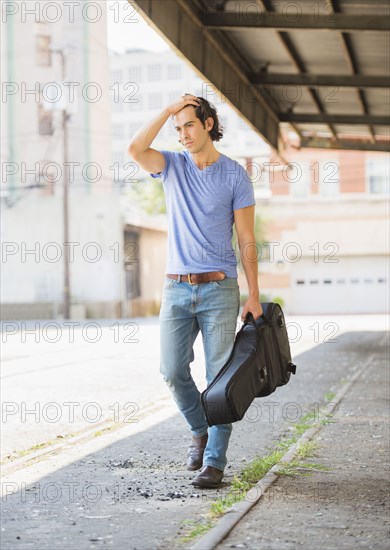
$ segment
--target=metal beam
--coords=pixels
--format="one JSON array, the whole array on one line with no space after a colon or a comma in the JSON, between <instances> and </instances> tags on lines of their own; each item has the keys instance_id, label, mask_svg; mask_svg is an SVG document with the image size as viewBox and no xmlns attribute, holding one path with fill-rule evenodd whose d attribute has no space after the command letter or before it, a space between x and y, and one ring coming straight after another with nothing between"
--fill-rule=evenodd
<instances>
[{"instance_id":1,"label":"metal beam","mask_svg":"<svg viewBox=\"0 0 390 550\"><path fill-rule=\"evenodd\" d=\"M344 51L345 51L348 63L349 63L351 72L355 75L357 75L360 73L356 55L352 44L351 37L348 33L341 33L340 35ZM368 102L367 102L365 94L361 89L357 89L356 92L364 114L369 114ZM340 6L336 0L327 0L327 3L332 13L341 13ZM376 141L374 129L371 125L369 127L372 143Z\"/></svg>"},{"instance_id":2,"label":"metal beam","mask_svg":"<svg viewBox=\"0 0 390 550\"><path fill-rule=\"evenodd\" d=\"M259 91L254 90L246 75L250 70L244 61L239 62L239 54L229 42L213 31L205 30L201 20L202 12L196 8L195 3L179 0L132 0L139 8L141 15L174 47L178 54L190 62L200 77L205 79L203 97L211 100L220 91L237 111L242 114L273 148L278 149L279 145L279 121L275 112Z\"/></svg>"},{"instance_id":3,"label":"metal beam","mask_svg":"<svg viewBox=\"0 0 390 550\"><path fill-rule=\"evenodd\" d=\"M296 13L277 13L273 11L261 12L242 12L244 11L217 13L203 13L202 17L202 21L205 27L209 29L232 30L240 28L267 28L290 31L293 30L331 30L347 32L356 31L386 31L390 30L390 22L387 17L375 15L352 15L337 13L333 13L328 15L310 14L302 14L297 11Z\"/></svg>"},{"instance_id":4,"label":"metal beam","mask_svg":"<svg viewBox=\"0 0 390 550\"><path fill-rule=\"evenodd\" d=\"M358 88L388 88L390 85L390 77L386 76L343 75L324 75L302 74L272 74L264 72L256 74L249 75L249 78L253 84L270 85L288 85L311 86L328 86Z\"/></svg>"},{"instance_id":5,"label":"metal beam","mask_svg":"<svg viewBox=\"0 0 390 550\"><path fill-rule=\"evenodd\" d=\"M279 113L279 118L281 122L293 122L299 124L335 124L358 125L383 125L387 126L390 125L390 118L387 116L365 115L347 115L317 114L282 113Z\"/></svg>"},{"instance_id":6,"label":"metal beam","mask_svg":"<svg viewBox=\"0 0 390 550\"><path fill-rule=\"evenodd\" d=\"M353 150L371 151L386 152L390 152L390 141L379 141L375 143L356 140L333 140L322 138L307 138L305 137L301 139L300 146L302 148L313 148L330 149Z\"/></svg>"},{"instance_id":7,"label":"metal beam","mask_svg":"<svg viewBox=\"0 0 390 550\"><path fill-rule=\"evenodd\" d=\"M293 63L300 73L306 74L310 71L308 71L302 58L287 32L278 31L276 34L279 38L282 44ZM320 113L325 113L325 109L318 92L315 88L309 87L308 91L315 105ZM274 8L269 0L256 0L256 4L261 9L271 13L275 13ZM337 133L333 125L329 125L330 130L334 138L337 139ZM293 126L296 131L297 126Z\"/></svg>"}]
</instances>

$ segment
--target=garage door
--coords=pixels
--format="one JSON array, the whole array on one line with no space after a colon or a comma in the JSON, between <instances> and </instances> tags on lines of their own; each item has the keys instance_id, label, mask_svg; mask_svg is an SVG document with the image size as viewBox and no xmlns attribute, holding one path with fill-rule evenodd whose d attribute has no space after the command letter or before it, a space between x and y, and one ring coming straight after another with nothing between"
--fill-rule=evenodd
<instances>
[{"instance_id":1,"label":"garage door","mask_svg":"<svg viewBox=\"0 0 390 550\"><path fill-rule=\"evenodd\" d=\"M339 257L336 262L326 262L327 258L319 258L318 262L308 259L302 258L292 266L291 312L295 314L325 314L332 313L343 314L366 313L387 313L389 309L389 258L382 256L375 256L371 257Z\"/></svg>"}]
</instances>

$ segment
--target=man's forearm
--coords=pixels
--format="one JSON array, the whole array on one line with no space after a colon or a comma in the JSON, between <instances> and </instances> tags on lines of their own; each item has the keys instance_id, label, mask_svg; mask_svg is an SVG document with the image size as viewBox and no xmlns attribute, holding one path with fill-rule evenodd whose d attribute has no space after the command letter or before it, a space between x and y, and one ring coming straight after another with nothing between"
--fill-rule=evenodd
<instances>
[{"instance_id":1,"label":"man's forearm","mask_svg":"<svg viewBox=\"0 0 390 550\"><path fill-rule=\"evenodd\" d=\"M155 117L148 123L141 127L134 136L131 141L129 147L129 151L133 153L142 153L149 149L149 148L170 115L170 111L168 109L164 109L160 114Z\"/></svg>"},{"instance_id":2,"label":"man's forearm","mask_svg":"<svg viewBox=\"0 0 390 550\"><path fill-rule=\"evenodd\" d=\"M241 261L246 277L248 285L248 297L244 305L241 315L241 320L244 321L250 311L256 320L262 313L262 307L260 301L260 296L258 280L258 267L256 243L255 244L254 239L251 238L246 241L246 245L240 247L240 253ZM255 248L255 252L253 256L250 252L253 245Z\"/></svg>"},{"instance_id":3,"label":"man's forearm","mask_svg":"<svg viewBox=\"0 0 390 550\"><path fill-rule=\"evenodd\" d=\"M255 253L255 258L251 257L248 257L248 248L250 249L253 247L244 246L240 251L240 256L242 265L244 270L248 285L248 289L249 297L259 298L258 272L257 249Z\"/></svg>"},{"instance_id":4,"label":"man's forearm","mask_svg":"<svg viewBox=\"0 0 390 550\"><path fill-rule=\"evenodd\" d=\"M130 155L134 157L135 155L145 153L149 148L164 124L171 115L174 115L184 108L191 105L195 108L199 106L199 99L191 94L185 94L180 98L169 105L148 123L141 127L131 140L128 151Z\"/></svg>"}]
</instances>

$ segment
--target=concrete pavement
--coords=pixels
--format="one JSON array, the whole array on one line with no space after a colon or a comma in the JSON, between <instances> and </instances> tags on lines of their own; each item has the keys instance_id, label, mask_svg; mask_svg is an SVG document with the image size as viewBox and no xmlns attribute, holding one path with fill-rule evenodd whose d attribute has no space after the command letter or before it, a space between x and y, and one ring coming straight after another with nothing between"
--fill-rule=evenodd
<instances>
[{"instance_id":1,"label":"concrete pavement","mask_svg":"<svg viewBox=\"0 0 390 550\"><path fill-rule=\"evenodd\" d=\"M58 451L53 450L38 458L13 469L10 461L5 466L5 476L2 481L3 499L2 548L7 549L88 549L108 547L120 550L183 547L181 537L186 531L185 520L196 521L208 512L211 502L227 493L231 479L251 460L267 453L298 418L292 419L292 409L302 415L323 403L325 394L338 388L364 365L371 353L375 356L375 373L381 371L376 378L367 373L368 379L363 378L365 391L363 401L370 399L379 407L374 416L383 420L382 393L387 388L384 384L386 353L384 332L366 331L338 333L336 342L305 342L306 352L294 356L299 367L298 373L289 384L264 400L257 400L245 420L235 425L229 450L229 462L223 486L219 490L203 491L189 485L193 475L185 470L185 454L190 436L183 420L177 415L170 400L160 395L154 411L139 417L138 422L113 430L66 444ZM324 429L351 428L340 436L353 450L355 461L370 465L366 457L360 456L362 439L355 434L360 421L352 425L341 421ZM223 544L255 548L262 542L264 548L280 548L269 545L279 524L270 518L265 524L269 538L263 541L246 539L247 533L237 531L237 539ZM356 464L349 461L346 450L338 446L330 458L326 455L314 458L316 462L324 461L345 466L347 472L356 471ZM285 520L288 515L297 513L294 499L284 498L283 504L291 509L283 511L281 524L285 530L293 532L294 519ZM313 519L313 502L301 507L301 526ZM387 443L381 427L380 437L368 439L376 444L374 456L387 459L387 455L376 451ZM375 476L383 473L383 466L366 471L368 480L375 489ZM143 378L138 370L136 383L154 385L148 370ZM301 547L300 539L292 536L286 548ZM255 533L264 533L264 524L258 517L255 521ZM300 482L312 483L313 478L299 478ZM330 506L329 512L335 524L336 519ZM339 494L345 491L345 484L340 486ZM360 429L364 442L367 434ZM317 546L324 549L338 546Z\"/></svg>"}]
</instances>

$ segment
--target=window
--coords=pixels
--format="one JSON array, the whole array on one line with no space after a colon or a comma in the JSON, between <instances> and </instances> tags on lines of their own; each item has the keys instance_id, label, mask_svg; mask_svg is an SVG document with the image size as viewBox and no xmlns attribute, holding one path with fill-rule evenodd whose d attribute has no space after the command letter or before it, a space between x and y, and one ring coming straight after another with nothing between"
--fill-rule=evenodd
<instances>
[{"instance_id":1,"label":"window","mask_svg":"<svg viewBox=\"0 0 390 550\"><path fill-rule=\"evenodd\" d=\"M38 129L39 135L53 135L53 122L52 111L46 111L40 103L38 106Z\"/></svg>"},{"instance_id":2,"label":"window","mask_svg":"<svg viewBox=\"0 0 390 550\"><path fill-rule=\"evenodd\" d=\"M310 166L308 161L303 161L299 162L294 162L290 163L290 169L286 173L286 178L290 185L290 191L291 195L298 198L307 197L310 193L310 187L311 179Z\"/></svg>"},{"instance_id":3,"label":"window","mask_svg":"<svg viewBox=\"0 0 390 550\"><path fill-rule=\"evenodd\" d=\"M180 95L180 92L175 90L176 91L170 91L168 94L168 102L169 104L175 102L173 101L177 100Z\"/></svg>"},{"instance_id":4,"label":"window","mask_svg":"<svg viewBox=\"0 0 390 550\"><path fill-rule=\"evenodd\" d=\"M153 94L149 94L148 101L148 105L149 109L153 110L162 108L162 94L160 93L151 93Z\"/></svg>"},{"instance_id":5,"label":"window","mask_svg":"<svg viewBox=\"0 0 390 550\"><path fill-rule=\"evenodd\" d=\"M37 64L41 66L51 66L51 49L50 51L51 38L48 36L37 35L36 40L36 44Z\"/></svg>"},{"instance_id":6,"label":"window","mask_svg":"<svg viewBox=\"0 0 390 550\"><path fill-rule=\"evenodd\" d=\"M142 122L138 121L136 122L131 122L128 127L128 132L130 137L132 137L138 130L142 125Z\"/></svg>"},{"instance_id":7,"label":"window","mask_svg":"<svg viewBox=\"0 0 390 550\"><path fill-rule=\"evenodd\" d=\"M390 191L389 160L388 158L383 159L375 158L368 158L366 164L366 177L368 192L372 194L389 194Z\"/></svg>"},{"instance_id":8,"label":"window","mask_svg":"<svg viewBox=\"0 0 390 550\"><path fill-rule=\"evenodd\" d=\"M123 169L123 167L125 159L124 151L120 150L121 151L115 151L112 153L112 157L113 163L118 163L120 169Z\"/></svg>"},{"instance_id":9,"label":"window","mask_svg":"<svg viewBox=\"0 0 390 550\"><path fill-rule=\"evenodd\" d=\"M124 132L123 125L121 124L113 124L112 127L112 135L113 139L118 140L122 140L124 136Z\"/></svg>"},{"instance_id":10,"label":"window","mask_svg":"<svg viewBox=\"0 0 390 550\"><path fill-rule=\"evenodd\" d=\"M137 96L132 96L128 99L132 100L128 103L127 103L129 111L138 111L142 110L143 106L142 105L142 97L139 95L135 95Z\"/></svg>"},{"instance_id":11,"label":"window","mask_svg":"<svg viewBox=\"0 0 390 550\"><path fill-rule=\"evenodd\" d=\"M51 44L51 40L50 31L48 24L44 23L37 23L35 27L36 33L36 59L37 65L42 66L51 66L51 53L52 53L50 48Z\"/></svg>"},{"instance_id":12,"label":"window","mask_svg":"<svg viewBox=\"0 0 390 550\"><path fill-rule=\"evenodd\" d=\"M122 71L120 70L114 70L111 75L112 81L113 82L118 82L118 83L122 82Z\"/></svg>"},{"instance_id":13,"label":"window","mask_svg":"<svg viewBox=\"0 0 390 550\"><path fill-rule=\"evenodd\" d=\"M114 101L114 97L112 97L112 111L115 112L122 112L123 110L123 103L121 98L116 98L120 100L118 101Z\"/></svg>"},{"instance_id":14,"label":"window","mask_svg":"<svg viewBox=\"0 0 390 550\"><path fill-rule=\"evenodd\" d=\"M129 82L133 82L138 83L142 81L142 66L130 66L128 70L128 78Z\"/></svg>"},{"instance_id":15,"label":"window","mask_svg":"<svg viewBox=\"0 0 390 550\"><path fill-rule=\"evenodd\" d=\"M182 78L182 66L178 64L169 64L167 67L167 76L169 80L178 80Z\"/></svg>"},{"instance_id":16,"label":"window","mask_svg":"<svg viewBox=\"0 0 390 550\"><path fill-rule=\"evenodd\" d=\"M148 80L151 81L156 81L161 80L161 65L154 64L148 66Z\"/></svg>"},{"instance_id":17,"label":"window","mask_svg":"<svg viewBox=\"0 0 390 550\"><path fill-rule=\"evenodd\" d=\"M318 173L319 194L323 196L335 196L339 193L340 181L339 179L340 171L339 163L336 161L323 161L319 162Z\"/></svg>"}]
</instances>

